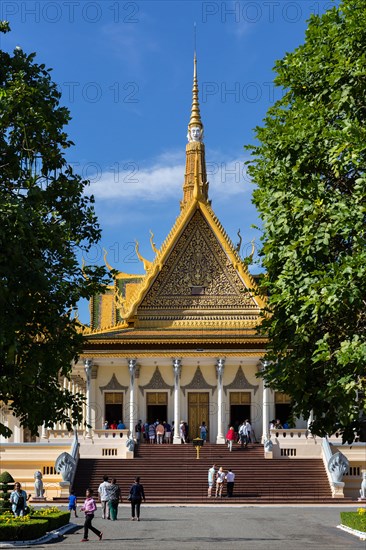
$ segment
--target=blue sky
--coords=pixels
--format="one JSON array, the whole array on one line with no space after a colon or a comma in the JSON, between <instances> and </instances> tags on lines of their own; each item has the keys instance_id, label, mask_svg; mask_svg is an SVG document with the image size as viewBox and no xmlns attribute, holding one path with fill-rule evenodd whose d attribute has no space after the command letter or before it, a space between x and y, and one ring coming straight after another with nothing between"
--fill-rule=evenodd
<instances>
[{"instance_id":1,"label":"blue sky","mask_svg":"<svg viewBox=\"0 0 366 550\"><path fill-rule=\"evenodd\" d=\"M197 26L197 46L201 115L205 128L206 157L212 206L235 245L239 226L243 237L242 255L247 255L253 236L259 243L260 233L250 226L259 222L251 201L252 185L246 176L243 163L248 158L243 146L254 142L254 127L260 124L268 108L282 93L272 85L274 63L303 42L308 19L312 13L322 13L334 4L330 1L299 0L227 1L129 1L107 0L97 2L77 0L41 1L3 1L0 5L0 17L10 21L12 32L1 38L1 48L11 51L19 44L27 53L35 51L39 62L53 68L53 78L63 93L62 103L71 110L72 119L67 132L76 145L66 157L83 176L91 180L91 188L96 200L96 211L103 231L102 242L85 258L87 263L103 263L102 249L107 248L109 263L122 272L143 273L142 266L134 252L134 238L139 241L141 254L152 261L153 255L149 242L149 230L154 231L154 241L159 249L178 215L184 176L186 135L190 112L193 67L194 21ZM88 323L88 307L84 304L80 306L80 319Z\"/></svg>"}]
</instances>

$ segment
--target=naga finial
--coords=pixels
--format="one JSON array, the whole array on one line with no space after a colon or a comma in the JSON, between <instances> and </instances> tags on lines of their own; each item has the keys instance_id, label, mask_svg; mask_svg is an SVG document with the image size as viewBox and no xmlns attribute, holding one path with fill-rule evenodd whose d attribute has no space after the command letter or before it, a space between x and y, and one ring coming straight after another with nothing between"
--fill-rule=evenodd
<instances>
[{"instance_id":1,"label":"naga finial","mask_svg":"<svg viewBox=\"0 0 366 550\"><path fill-rule=\"evenodd\" d=\"M107 259L107 255L108 253L106 249L104 248L103 247L104 257L103 255L105 264L109 271L113 271L113 270L112 266L108 263Z\"/></svg>"},{"instance_id":2,"label":"naga finial","mask_svg":"<svg viewBox=\"0 0 366 550\"><path fill-rule=\"evenodd\" d=\"M152 249L155 254L158 254L159 251L156 246L153 240L154 236L154 234L151 229L149 230L150 234L150 242Z\"/></svg>"},{"instance_id":3,"label":"naga finial","mask_svg":"<svg viewBox=\"0 0 366 550\"><path fill-rule=\"evenodd\" d=\"M139 252L139 243L136 239L135 242L135 248L136 254L138 258L143 264L144 269L146 272L150 270L152 266L152 262L151 262L147 260L143 257L141 255Z\"/></svg>"}]
</instances>

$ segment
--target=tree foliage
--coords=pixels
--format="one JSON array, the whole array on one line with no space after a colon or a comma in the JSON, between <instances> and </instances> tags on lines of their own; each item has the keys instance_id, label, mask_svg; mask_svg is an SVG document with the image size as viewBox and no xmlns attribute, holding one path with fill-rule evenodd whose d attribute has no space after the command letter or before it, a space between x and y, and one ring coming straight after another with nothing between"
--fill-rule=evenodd
<instances>
[{"instance_id":1,"label":"tree foliage","mask_svg":"<svg viewBox=\"0 0 366 550\"><path fill-rule=\"evenodd\" d=\"M93 198L83 194L88 183L75 173L65 160L65 152L72 144L63 128L70 119L69 111L60 105L60 93L51 78L49 69L35 62L35 54L26 55L19 47L11 54L0 50L0 217L0 401L34 433L42 423L65 422L70 426L81 421L82 395L74 396L60 385L60 376L70 377L72 363L82 348L83 339L73 312L80 298L87 298L101 290L106 281L104 268L96 267L81 268L78 255L89 250L100 238L100 231L93 207ZM11 431L0 423L0 433L9 436ZM3 23L0 30L7 33L9 27Z\"/></svg>"},{"instance_id":2,"label":"tree foliage","mask_svg":"<svg viewBox=\"0 0 366 550\"><path fill-rule=\"evenodd\" d=\"M267 273L263 283L269 297L269 313L261 329L269 335L267 359L269 364L264 375L267 385L291 395L295 415L307 417L314 411L313 432L323 435L341 431L344 439L351 442L360 430L365 413L366 371L366 237L365 233L366 205L366 4L355 0L345 0L323 15L310 17L305 43L276 63L275 83L284 89L284 96L270 108L261 127L255 128L259 144L248 147L252 152L249 171L257 187L253 199L263 222L262 248L263 264Z\"/></svg>"}]
</instances>

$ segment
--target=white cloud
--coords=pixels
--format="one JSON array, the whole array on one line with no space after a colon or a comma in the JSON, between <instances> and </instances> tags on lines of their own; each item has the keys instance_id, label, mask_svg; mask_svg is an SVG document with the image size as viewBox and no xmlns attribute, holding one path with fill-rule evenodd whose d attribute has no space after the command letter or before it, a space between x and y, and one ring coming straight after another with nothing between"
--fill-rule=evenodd
<instances>
[{"instance_id":1,"label":"white cloud","mask_svg":"<svg viewBox=\"0 0 366 550\"><path fill-rule=\"evenodd\" d=\"M160 156L148 166L140 166L134 162L118 162L114 171L106 171L98 175L97 180L92 182L88 190L88 194L92 193L98 200L116 200L120 199L153 201L154 202L163 202L167 200L181 198L185 169L185 159L181 152L167 151ZM243 161L236 159L225 159L215 160L216 155L207 163L207 175L209 183L209 196L219 200L226 197L231 198L237 195L242 195L251 191L251 185Z\"/></svg>"}]
</instances>

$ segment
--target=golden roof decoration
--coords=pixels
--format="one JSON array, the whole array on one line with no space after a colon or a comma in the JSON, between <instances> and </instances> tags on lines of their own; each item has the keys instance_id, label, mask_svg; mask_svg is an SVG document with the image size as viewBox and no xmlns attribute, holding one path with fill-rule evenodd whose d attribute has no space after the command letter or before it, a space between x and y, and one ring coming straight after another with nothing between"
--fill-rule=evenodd
<instances>
[{"instance_id":1,"label":"golden roof decoration","mask_svg":"<svg viewBox=\"0 0 366 550\"><path fill-rule=\"evenodd\" d=\"M152 263L152 262L144 258L139 252L139 243L135 238L135 248L136 254L138 258L143 264L143 265L145 272L147 272L151 269Z\"/></svg>"}]
</instances>

